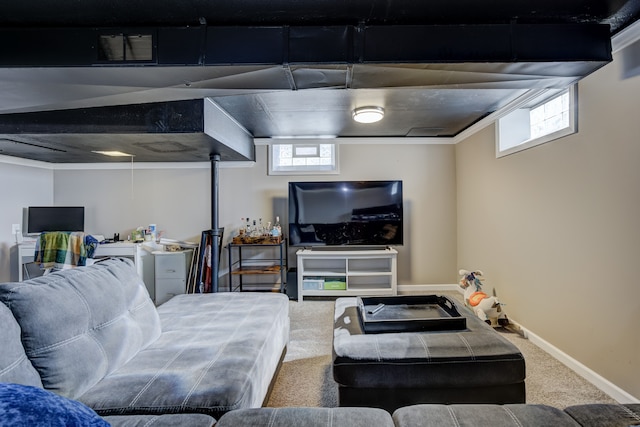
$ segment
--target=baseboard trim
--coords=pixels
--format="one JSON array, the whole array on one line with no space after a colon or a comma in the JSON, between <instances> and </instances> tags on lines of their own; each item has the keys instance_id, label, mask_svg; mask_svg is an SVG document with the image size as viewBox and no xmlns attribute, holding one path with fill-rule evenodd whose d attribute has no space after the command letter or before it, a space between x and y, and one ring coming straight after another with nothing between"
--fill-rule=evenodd
<instances>
[{"instance_id":1,"label":"baseboard trim","mask_svg":"<svg viewBox=\"0 0 640 427\"><path fill-rule=\"evenodd\" d=\"M524 337L562 363L570 369L608 395L619 403L635 404L640 403L640 400L636 398L575 359L529 330L509 317L510 322L521 329Z\"/></svg>"},{"instance_id":2,"label":"baseboard trim","mask_svg":"<svg viewBox=\"0 0 640 427\"><path fill-rule=\"evenodd\" d=\"M618 402L624 404L639 404L640 400L603 377L580 362L562 351L544 339L532 332L509 316L510 323L520 330L524 337L530 340L535 345L559 361L586 380ZM413 293L417 292L430 293L441 291L455 291L463 294L463 291L458 284L436 284L434 285L398 285L398 293Z\"/></svg>"},{"instance_id":3,"label":"baseboard trim","mask_svg":"<svg viewBox=\"0 0 640 427\"><path fill-rule=\"evenodd\" d=\"M454 291L458 292L463 293L463 292L459 285L455 284L435 284L431 285L398 285L397 290L399 294L406 293L423 292L425 293L441 291Z\"/></svg>"}]
</instances>

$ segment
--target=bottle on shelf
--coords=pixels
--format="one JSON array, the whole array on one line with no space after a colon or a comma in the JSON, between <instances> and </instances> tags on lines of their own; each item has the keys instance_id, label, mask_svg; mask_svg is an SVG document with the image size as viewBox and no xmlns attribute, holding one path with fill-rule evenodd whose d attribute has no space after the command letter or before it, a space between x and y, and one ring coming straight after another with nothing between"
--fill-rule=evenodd
<instances>
[{"instance_id":1,"label":"bottle on shelf","mask_svg":"<svg viewBox=\"0 0 640 427\"><path fill-rule=\"evenodd\" d=\"M274 224L270 231L271 238L278 239L280 238L282 234L281 227L279 221L279 217L277 216Z\"/></svg>"},{"instance_id":2,"label":"bottle on shelf","mask_svg":"<svg viewBox=\"0 0 640 427\"><path fill-rule=\"evenodd\" d=\"M239 229L239 234L241 237L245 235L246 230L245 225L245 218L241 218L241 225Z\"/></svg>"},{"instance_id":3,"label":"bottle on shelf","mask_svg":"<svg viewBox=\"0 0 640 427\"><path fill-rule=\"evenodd\" d=\"M277 230L278 234L278 236L282 236L282 228L280 224L279 217L280 216L276 216L276 218L274 226Z\"/></svg>"}]
</instances>

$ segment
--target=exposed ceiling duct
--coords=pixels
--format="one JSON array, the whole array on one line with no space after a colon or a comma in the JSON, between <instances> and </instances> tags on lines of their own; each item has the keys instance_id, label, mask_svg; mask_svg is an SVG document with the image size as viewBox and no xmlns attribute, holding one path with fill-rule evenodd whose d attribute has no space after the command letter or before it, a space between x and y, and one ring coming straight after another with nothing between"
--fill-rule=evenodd
<instances>
[{"instance_id":1,"label":"exposed ceiling duct","mask_svg":"<svg viewBox=\"0 0 640 427\"><path fill-rule=\"evenodd\" d=\"M530 1L518 2L498 0L491 8L468 0L427 2L395 1L263 2L255 0L158 2L143 1L134 8L127 1L109 1L109 13L103 13L104 3L90 0L79 9L68 9L66 4L52 6L37 0L0 5L0 141L0 154L54 162L83 162L106 161L91 151L97 146L133 153L137 161L207 161L216 150L224 160L252 160L253 150L244 142L256 138L332 135L340 138L379 137L452 137L532 90L565 87L612 61L610 36L637 19L640 1ZM359 125L350 118L355 108L374 104L385 109L383 121ZM205 109L211 107L223 122L207 129Z\"/></svg>"}]
</instances>

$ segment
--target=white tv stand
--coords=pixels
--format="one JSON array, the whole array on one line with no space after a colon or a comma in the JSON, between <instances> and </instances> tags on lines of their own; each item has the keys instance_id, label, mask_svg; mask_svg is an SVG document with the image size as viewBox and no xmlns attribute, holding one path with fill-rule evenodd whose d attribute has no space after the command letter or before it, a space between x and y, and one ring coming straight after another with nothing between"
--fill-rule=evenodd
<instances>
[{"instance_id":1,"label":"white tv stand","mask_svg":"<svg viewBox=\"0 0 640 427\"><path fill-rule=\"evenodd\" d=\"M394 248L371 249L327 249L323 248L318 250L306 249L297 250L297 270L298 300L302 301L304 296L388 296L397 294L397 252Z\"/></svg>"}]
</instances>

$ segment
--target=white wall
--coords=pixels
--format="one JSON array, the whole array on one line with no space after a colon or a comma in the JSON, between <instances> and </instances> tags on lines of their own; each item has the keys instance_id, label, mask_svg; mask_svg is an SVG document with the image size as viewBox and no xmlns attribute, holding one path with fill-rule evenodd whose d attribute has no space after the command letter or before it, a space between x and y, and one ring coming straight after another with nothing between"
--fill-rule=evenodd
<instances>
[{"instance_id":1,"label":"white wall","mask_svg":"<svg viewBox=\"0 0 640 427\"><path fill-rule=\"evenodd\" d=\"M637 139L640 132L640 76L623 80L620 60L615 61L579 82L579 133L499 159L495 158L495 130L493 126L456 145L458 218L458 263L461 268L484 270L487 285L493 287L510 315L532 332L628 393L640 399L640 287L635 269L640 259L640 144Z\"/></svg>"},{"instance_id":2,"label":"white wall","mask_svg":"<svg viewBox=\"0 0 640 427\"><path fill-rule=\"evenodd\" d=\"M110 239L116 233L120 234L120 239L124 240L138 227L147 227L152 222L170 238L199 241L200 231L210 228L210 175L207 163L203 168L148 169L146 165L134 165L133 172L128 165L123 169L114 169L109 165L102 165L103 169L61 169L55 171L54 198L56 205L85 205L85 231L94 234L100 234Z\"/></svg>"},{"instance_id":3,"label":"white wall","mask_svg":"<svg viewBox=\"0 0 640 427\"><path fill-rule=\"evenodd\" d=\"M0 155L0 198L1 202L0 213L0 282L17 280L17 270L10 268L17 260L17 254L14 247L16 242L15 236L11 234L11 224L23 224L23 209L29 206L53 204L53 170L45 165L40 165L36 162L29 162Z\"/></svg>"},{"instance_id":4,"label":"white wall","mask_svg":"<svg viewBox=\"0 0 640 427\"><path fill-rule=\"evenodd\" d=\"M257 163L252 167L229 167L223 163L219 172L220 206L219 226L225 227L225 242L236 232L243 217L273 221L278 214L284 224L287 218L287 183L291 180L372 180L403 179L405 219L405 245L399 248L399 284L430 284L451 283L456 281L456 248L455 149L453 145L340 145L341 174L337 175L307 176L267 176L267 146L256 147ZM82 205L86 206L86 231L111 237L118 232L123 239L136 227L156 223L159 230L164 230L167 237L182 240L199 241L200 232L211 227L211 177L208 162L197 168L172 167L160 169L148 169L151 165L134 165L133 172L129 166L119 169L59 169L55 171L54 198L56 204ZM226 255L223 251L222 267L226 265Z\"/></svg>"}]
</instances>

